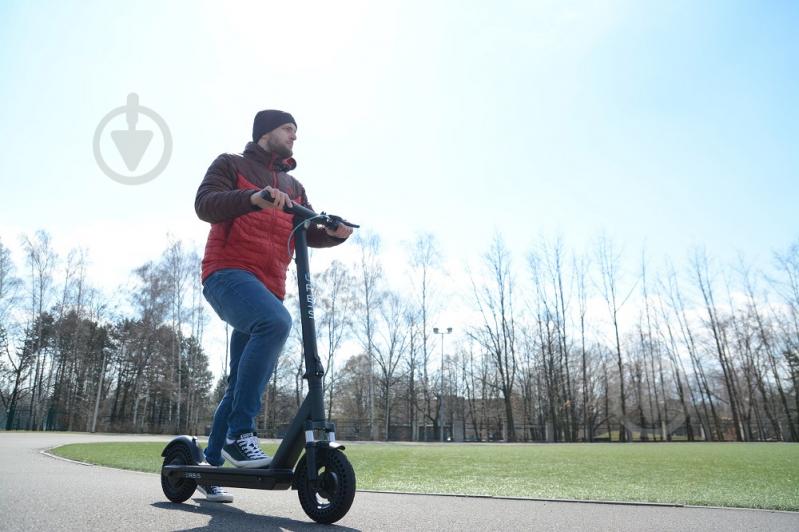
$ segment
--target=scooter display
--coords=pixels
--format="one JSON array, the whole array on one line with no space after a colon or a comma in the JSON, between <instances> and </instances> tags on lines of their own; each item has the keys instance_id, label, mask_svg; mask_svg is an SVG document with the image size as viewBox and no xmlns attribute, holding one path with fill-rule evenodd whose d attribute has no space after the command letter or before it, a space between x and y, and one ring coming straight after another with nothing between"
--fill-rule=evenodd
<instances>
[{"instance_id":1,"label":"scooter display","mask_svg":"<svg viewBox=\"0 0 799 532\"><path fill-rule=\"evenodd\" d=\"M164 493L171 502L182 503L193 495L198 485L232 487L269 490L297 489L300 503L306 514L316 522L328 524L339 520L348 512L354 499L356 488L356 476L342 445L335 440L335 424L325 418L323 387L324 368L317 351L313 306L313 297L306 232L311 223L320 223L334 230L341 224L355 228L359 227L338 216L315 212L296 203L283 209L294 216L295 261L297 273L305 370L304 378L308 380L308 392L269 465L259 469L242 469L204 465L204 456L195 436L184 436L175 437L162 452L161 484ZM262 195L267 201L273 201L269 193L263 190Z\"/></svg>"}]
</instances>

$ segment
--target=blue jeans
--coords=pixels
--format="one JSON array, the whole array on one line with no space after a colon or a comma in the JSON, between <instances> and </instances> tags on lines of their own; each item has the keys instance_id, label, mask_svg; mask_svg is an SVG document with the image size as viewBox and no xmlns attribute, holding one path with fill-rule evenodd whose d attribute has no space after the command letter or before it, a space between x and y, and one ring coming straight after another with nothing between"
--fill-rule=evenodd
<instances>
[{"instance_id":1,"label":"blue jeans","mask_svg":"<svg viewBox=\"0 0 799 532\"><path fill-rule=\"evenodd\" d=\"M226 392L215 412L208 444L204 452L208 464L221 465L225 462L220 453L226 438L234 439L241 434L255 431L255 419L260 411L263 392L290 331L292 318L280 300L267 289L252 273L237 269L223 269L213 273L204 282L203 294L218 315L233 328L230 340L230 371Z\"/></svg>"}]
</instances>

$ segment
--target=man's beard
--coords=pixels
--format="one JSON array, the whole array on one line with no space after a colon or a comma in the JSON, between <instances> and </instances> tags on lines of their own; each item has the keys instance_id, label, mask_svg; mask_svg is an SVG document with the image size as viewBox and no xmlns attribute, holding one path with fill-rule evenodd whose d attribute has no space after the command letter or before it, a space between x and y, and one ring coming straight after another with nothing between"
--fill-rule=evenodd
<instances>
[{"instance_id":1,"label":"man's beard","mask_svg":"<svg viewBox=\"0 0 799 532\"><path fill-rule=\"evenodd\" d=\"M293 153L292 149L284 145L270 139L268 142L269 151L277 155L282 158L287 158L292 157Z\"/></svg>"}]
</instances>

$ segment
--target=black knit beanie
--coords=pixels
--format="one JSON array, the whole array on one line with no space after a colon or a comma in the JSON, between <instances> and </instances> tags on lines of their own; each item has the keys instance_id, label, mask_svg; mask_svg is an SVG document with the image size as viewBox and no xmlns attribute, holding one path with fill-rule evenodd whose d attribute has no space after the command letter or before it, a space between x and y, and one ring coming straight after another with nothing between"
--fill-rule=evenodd
<instances>
[{"instance_id":1,"label":"black knit beanie","mask_svg":"<svg viewBox=\"0 0 799 532\"><path fill-rule=\"evenodd\" d=\"M258 112L255 116L253 124L253 142L257 142L265 134L287 123L292 123L297 126L296 122L291 114L277 110L263 110Z\"/></svg>"}]
</instances>

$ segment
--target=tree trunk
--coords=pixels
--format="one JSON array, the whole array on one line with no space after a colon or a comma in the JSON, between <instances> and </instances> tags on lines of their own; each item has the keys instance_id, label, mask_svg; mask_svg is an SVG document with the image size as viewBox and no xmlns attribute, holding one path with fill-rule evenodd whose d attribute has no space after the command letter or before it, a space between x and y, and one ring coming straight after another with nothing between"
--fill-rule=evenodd
<instances>
[{"instance_id":1,"label":"tree trunk","mask_svg":"<svg viewBox=\"0 0 799 532\"><path fill-rule=\"evenodd\" d=\"M95 399L94 410L92 418L91 428L90 433L96 433L96 427L100 401L103 386L105 371L105 367L106 357L105 350L103 350L102 360L99 372L98 384L97 391ZM135 419L135 413L134 416Z\"/></svg>"}]
</instances>

